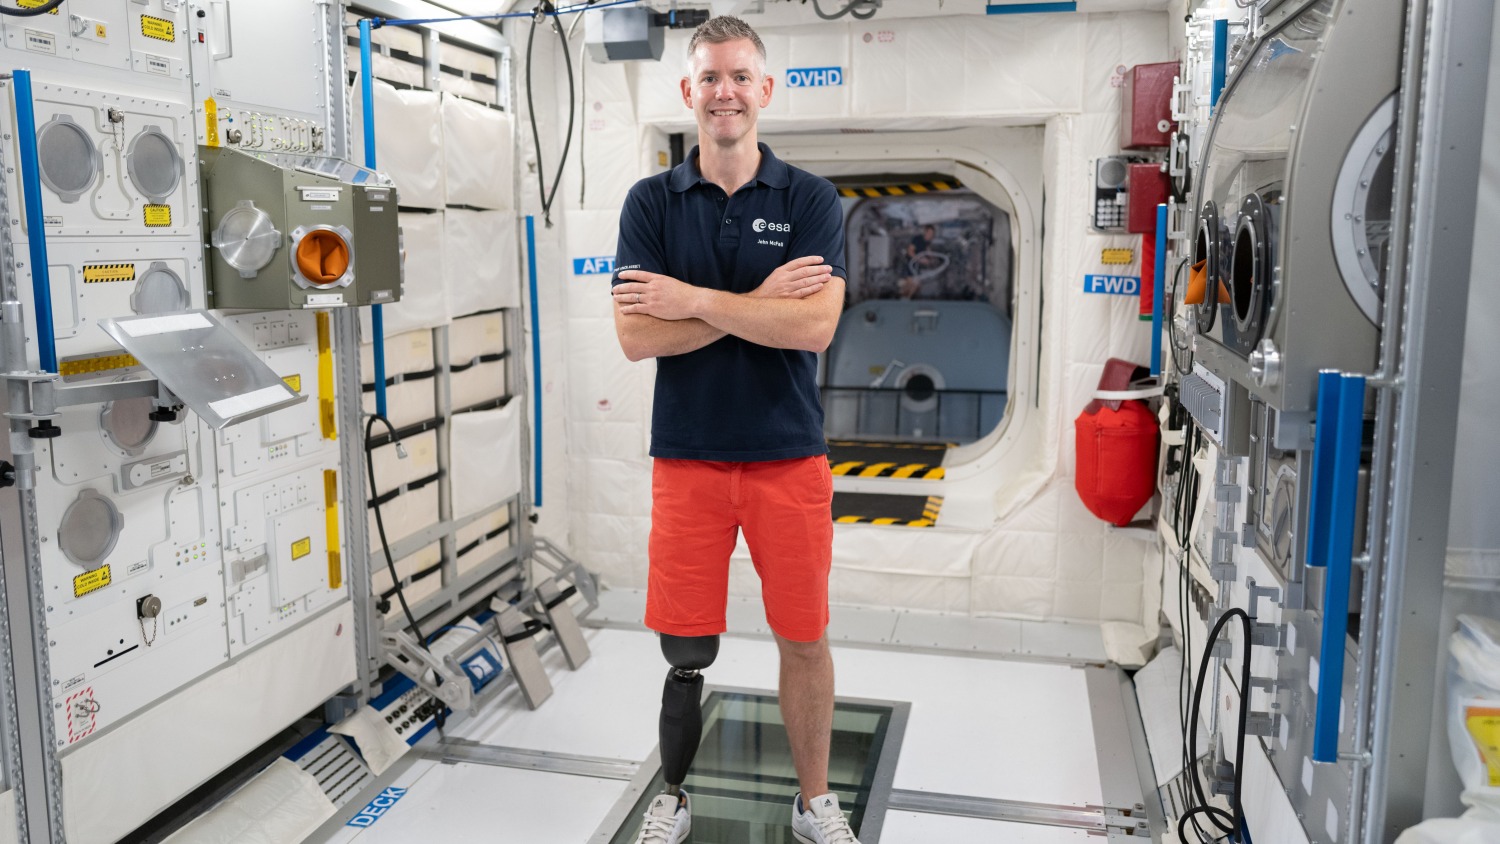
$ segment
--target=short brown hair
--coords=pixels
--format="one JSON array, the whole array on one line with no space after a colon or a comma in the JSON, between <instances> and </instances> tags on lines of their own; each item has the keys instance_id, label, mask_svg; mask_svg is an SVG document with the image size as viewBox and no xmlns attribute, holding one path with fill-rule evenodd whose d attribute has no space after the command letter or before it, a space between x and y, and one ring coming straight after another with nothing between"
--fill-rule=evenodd
<instances>
[{"instance_id":1,"label":"short brown hair","mask_svg":"<svg viewBox=\"0 0 1500 844\"><path fill-rule=\"evenodd\" d=\"M761 39L751 26L739 18L725 15L711 18L698 27L690 40L687 52L690 59L695 53L698 46L705 43L715 44L740 39L747 39L752 42L764 62L766 58L766 50Z\"/></svg>"}]
</instances>

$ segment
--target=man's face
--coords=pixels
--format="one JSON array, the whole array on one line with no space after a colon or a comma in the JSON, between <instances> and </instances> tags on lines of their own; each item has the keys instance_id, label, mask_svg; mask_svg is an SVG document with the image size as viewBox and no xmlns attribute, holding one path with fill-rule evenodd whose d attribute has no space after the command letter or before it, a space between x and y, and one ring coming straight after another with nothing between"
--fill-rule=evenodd
<instances>
[{"instance_id":1,"label":"man's face","mask_svg":"<svg viewBox=\"0 0 1500 844\"><path fill-rule=\"evenodd\" d=\"M752 42L745 38L725 42L700 44L692 56L689 65L690 76L681 81L684 103L694 111L700 131L710 140L726 146L738 142L754 128L759 111L770 103L773 85L772 79L764 75L763 60Z\"/></svg>"}]
</instances>

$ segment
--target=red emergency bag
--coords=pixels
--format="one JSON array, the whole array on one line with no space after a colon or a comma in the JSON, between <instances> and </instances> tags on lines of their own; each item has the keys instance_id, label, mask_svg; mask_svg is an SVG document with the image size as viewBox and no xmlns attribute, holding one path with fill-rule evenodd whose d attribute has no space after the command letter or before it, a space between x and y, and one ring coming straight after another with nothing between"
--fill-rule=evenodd
<instances>
[{"instance_id":1,"label":"red emergency bag","mask_svg":"<svg viewBox=\"0 0 1500 844\"><path fill-rule=\"evenodd\" d=\"M1119 359L1110 359L1106 364L1095 398L1075 420L1076 452L1075 486L1081 499L1091 513L1116 526L1126 526L1155 494L1160 431L1158 419L1143 399L1161 394L1161 387L1138 380L1149 373L1144 367Z\"/></svg>"}]
</instances>

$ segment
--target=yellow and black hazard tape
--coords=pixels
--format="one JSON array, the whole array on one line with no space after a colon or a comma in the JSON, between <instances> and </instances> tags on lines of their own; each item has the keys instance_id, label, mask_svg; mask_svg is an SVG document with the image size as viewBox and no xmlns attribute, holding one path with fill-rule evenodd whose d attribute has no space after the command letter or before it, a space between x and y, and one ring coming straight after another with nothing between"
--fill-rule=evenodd
<instances>
[{"instance_id":1,"label":"yellow and black hazard tape","mask_svg":"<svg viewBox=\"0 0 1500 844\"><path fill-rule=\"evenodd\" d=\"M136 277L136 265L132 263L114 263L110 264L86 264L83 268L83 276L86 284L106 282L133 281Z\"/></svg>"},{"instance_id":2,"label":"yellow and black hazard tape","mask_svg":"<svg viewBox=\"0 0 1500 844\"><path fill-rule=\"evenodd\" d=\"M838 189L839 194L844 197L866 197L873 198L891 196L903 196L955 190L963 187L959 180L945 180L865 187L847 187Z\"/></svg>"},{"instance_id":3,"label":"yellow and black hazard tape","mask_svg":"<svg viewBox=\"0 0 1500 844\"><path fill-rule=\"evenodd\" d=\"M835 518L835 522L841 524L865 524L922 528L935 526L944 499L939 496L927 497L922 518L912 520L887 517L880 517L876 518L848 515Z\"/></svg>"},{"instance_id":4,"label":"yellow and black hazard tape","mask_svg":"<svg viewBox=\"0 0 1500 844\"><path fill-rule=\"evenodd\" d=\"M831 465L831 473L836 476L871 478L889 477L900 479L936 480L946 477L944 468L923 463L913 463L901 464L893 462L866 463L861 461L845 461Z\"/></svg>"}]
</instances>

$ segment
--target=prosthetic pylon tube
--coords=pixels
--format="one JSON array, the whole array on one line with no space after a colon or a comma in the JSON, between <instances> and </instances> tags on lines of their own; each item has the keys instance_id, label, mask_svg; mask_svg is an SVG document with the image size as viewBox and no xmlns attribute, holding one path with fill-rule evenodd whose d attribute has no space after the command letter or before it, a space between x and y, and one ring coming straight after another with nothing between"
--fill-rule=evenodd
<instances>
[{"instance_id":1,"label":"prosthetic pylon tube","mask_svg":"<svg viewBox=\"0 0 1500 844\"><path fill-rule=\"evenodd\" d=\"M674 787L681 785L697 751L702 735L701 695L704 679L697 671L686 671L674 668L669 671L664 685L660 723L660 746L662 769L666 785Z\"/></svg>"}]
</instances>

